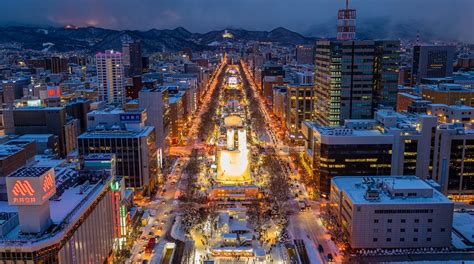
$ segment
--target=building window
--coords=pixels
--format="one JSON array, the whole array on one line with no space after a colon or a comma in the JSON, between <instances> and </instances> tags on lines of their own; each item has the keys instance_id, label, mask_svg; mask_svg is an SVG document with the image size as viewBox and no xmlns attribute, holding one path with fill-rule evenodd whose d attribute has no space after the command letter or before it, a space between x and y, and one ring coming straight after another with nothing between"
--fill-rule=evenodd
<instances>
[{"instance_id":1,"label":"building window","mask_svg":"<svg viewBox=\"0 0 474 264\"><path fill-rule=\"evenodd\" d=\"M388 223L392 223L392 219L388 219L387 221Z\"/></svg>"},{"instance_id":2,"label":"building window","mask_svg":"<svg viewBox=\"0 0 474 264\"><path fill-rule=\"evenodd\" d=\"M418 228L416 228L415 227L414 232L418 232Z\"/></svg>"},{"instance_id":3,"label":"building window","mask_svg":"<svg viewBox=\"0 0 474 264\"><path fill-rule=\"evenodd\" d=\"M388 242L391 242L391 238L386 238L387 243Z\"/></svg>"},{"instance_id":4,"label":"building window","mask_svg":"<svg viewBox=\"0 0 474 264\"><path fill-rule=\"evenodd\" d=\"M374 219L374 223L379 223L379 220L378 219Z\"/></svg>"},{"instance_id":5,"label":"building window","mask_svg":"<svg viewBox=\"0 0 474 264\"><path fill-rule=\"evenodd\" d=\"M427 232L432 232L432 230L433 229L429 228L428 227Z\"/></svg>"},{"instance_id":6,"label":"building window","mask_svg":"<svg viewBox=\"0 0 474 264\"><path fill-rule=\"evenodd\" d=\"M392 229L389 228L388 230L387 228L387 232L390 233L392 232Z\"/></svg>"},{"instance_id":7,"label":"building window","mask_svg":"<svg viewBox=\"0 0 474 264\"><path fill-rule=\"evenodd\" d=\"M433 221L433 219L428 219L428 223L432 223Z\"/></svg>"},{"instance_id":8,"label":"building window","mask_svg":"<svg viewBox=\"0 0 474 264\"><path fill-rule=\"evenodd\" d=\"M401 223L406 223L406 219L401 219Z\"/></svg>"},{"instance_id":9,"label":"building window","mask_svg":"<svg viewBox=\"0 0 474 264\"><path fill-rule=\"evenodd\" d=\"M441 228L441 232L445 232L445 228Z\"/></svg>"},{"instance_id":10,"label":"building window","mask_svg":"<svg viewBox=\"0 0 474 264\"><path fill-rule=\"evenodd\" d=\"M405 232L405 229L403 228L399 230L401 231L399 232Z\"/></svg>"},{"instance_id":11,"label":"building window","mask_svg":"<svg viewBox=\"0 0 474 264\"><path fill-rule=\"evenodd\" d=\"M405 238L400 238L400 242L404 242L405 240Z\"/></svg>"},{"instance_id":12,"label":"building window","mask_svg":"<svg viewBox=\"0 0 474 264\"><path fill-rule=\"evenodd\" d=\"M418 241L418 238L413 238L413 241L416 242Z\"/></svg>"},{"instance_id":13,"label":"building window","mask_svg":"<svg viewBox=\"0 0 474 264\"><path fill-rule=\"evenodd\" d=\"M429 236L427 239L426 237L426 241L429 241L427 242L431 241L431 239Z\"/></svg>"},{"instance_id":14,"label":"building window","mask_svg":"<svg viewBox=\"0 0 474 264\"><path fill-rule=\"evenodd\" d=\"M414 221L415 223L419 223L419 219L415 219Z\"/></svg>"},{"instance_id":15,"label":"building window","mask_svg":"<svg viewBox=\"0 0 474 264\"><path fill-rule=\"evenodd\" d=\"M378 238L373 238L373 242L377 242L378 240Z\"/></svg>"}]
</instances>

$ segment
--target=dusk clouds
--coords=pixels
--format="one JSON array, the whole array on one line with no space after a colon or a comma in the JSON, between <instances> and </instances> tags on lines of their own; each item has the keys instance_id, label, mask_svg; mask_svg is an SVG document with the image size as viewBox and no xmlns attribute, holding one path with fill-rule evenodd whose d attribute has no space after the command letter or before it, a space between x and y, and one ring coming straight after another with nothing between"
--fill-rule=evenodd
<instances>
[{"instance_id":1,"label":"dusk clouds","mask_svg":"<svg viewBox=\"0 0 474 264\"><path fill-rule=\"evenodd\" d=\"M315 25L336 19L337 10L345 5L344 0L192 0L40 0L2 0L0 11L0 24L55 25L74 24L80 26L97 26L116 29L136 29L145 30L153 28L174 28L178 26L182 26L192 31L202 32L225 27L240 27L248 29L262 29L266 30L281 26L300 32L304 32ZM474 9L474 0L352 0L350 5L358 10L358 18L363 19L368 19L376 17L387 17L395 21L410 20L416 21L421 20L431 23L442 30L444 23L451 28L456 27L467 34L474 34L467 29L474 27L473 15Z\"/></svg>"}]
</instances>

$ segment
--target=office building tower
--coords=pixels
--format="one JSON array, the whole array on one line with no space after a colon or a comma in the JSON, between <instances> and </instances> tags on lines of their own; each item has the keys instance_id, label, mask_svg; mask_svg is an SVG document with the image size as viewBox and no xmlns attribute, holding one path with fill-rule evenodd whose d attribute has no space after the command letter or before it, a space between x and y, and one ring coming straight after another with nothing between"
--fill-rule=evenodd
<instances>
[{"instance_id":1,"label":"office building tower","mask_svg":"<svg viewBox=\"0 0 474 264\"><path fill-rule=\"evenodd\" d=\"M127 83L125 89L126 97L132 99L137 99L140 91L142 87L142 77L139 75L137 75L130 78L127 78Z\"/></svg>"},{"instance_id":2,"label":"office building tower","mask_svg":"<svg viewBox=\"0 0 474 264\"><path fill-rule=\"evenodd\" d=\"M356 176L413 175L425 179L430 177L429 165L430 159L430 149L432 134L437 124L437 118L433 116L422 115L413 117L402 115L391 110L377 111L375 120L346 120L345 125L340 127L330 126L321 126L313 122L303 122L302 132L306 141L306 156L312 169L311 173L314 182L313 187L325 197L329 192L330 179L335 176Z\"/></svg>"},{"instance_id":3,"label":"office building tower","mask_svg":"<svg viewBox=\"0 0 474 264\"><path fill-rule=\"evenodd\" d=\"M9 135L42 134L53 134L59 138L59 156L64 157L76 149L77 137L79 129L79 121L76 119L67 117L65 107L23 107L19 108L8 109L4 111L4 119L5 133Z\"/></svg>"},{"instance_id":4,"label":"office building tower","mask_svg":"<svg viewBox=\"0 0 474 264\"><path fill-rule=\"evenodd\" d=\"M275 63L270 62L263 65L263 70L261 71L260 80L259 78L255 78L257 82L259 82L261 90L262 88L263 90L265 76L266 77L268 75L267 80L282 80L285 76L285 72L283 69L282 65L275 64ZM270 87L270 91L261 91L265 94L271 93L271 85ZM279 84L282 85L283 83Z\"/></svg>"},{"instance_id":5,"label":"office building tower","mask_svg":"<svg viewBox=\"0 0 474 264\"><path fill-rule=\"evenodd\" d=\"M100 52L96 54L96 62L97 74L99 89L99 99L111 104L122 105L125 101L125 92L124 71L122 57L122 53L111 50L108 50L104 52Z\"/></svg>"},{"instance_id":6,"label":"office building tower","mask_svg":"<svg viewBox=\"0 0 474 264\"><path fill-rule=\"evenodd\" d=\"M154 128L149 126L145 126L146 116L146 112L142 110L130 111L126 112L120 109L106 109L104 110L96 110L88 113L88 131L82 134L78 138L78 151L81 156L92 154L115 154L117 159L116 166L116 176L124 179L126 186L139 190L148 195L157 187L159 174L156 145L155 141L156 137Z\"/></svg>"},{"instance_id":7,"label":"office building tower","mask_svg":"<svg viewBox=\"0 0 474 264\"><path fill-rule=\"evenodd\" d=\"M314 86L311 84L306 85L294 84L288 84L286 90L285 107L285 125L287 136L289 140L302 140L302 135L300 134L302 122L306 121L310 121L312 119L314 96Z\"/></svg>"},{"instance_id":8,"label":"office building tower","mask_svg":"<svg viewBox=\"0 0 474 264\"><path fill-rule=\"evenodd\" d=\"M19 99L23 97L23 89L27 87L31 83L31 79L29 78L21 77L23 78L18 78L13 80L5 81L2 82L3 92L3 102L5 105L5 107L9 107L13 106L15 100Z\"/></svg>"},{"instance_id":9,"label":"office building tower","mask_svg":"<svg viewBox=\"0 0 474 264\"><path fill-rule=\"evenodd\" d=\"M142 74L142 55L141 42L137 40L133 41L124 41L122 44L123 63L126 75L130 77Z\"/></svg>"},{"instance_id":10,"label":"office building tower","mask_svg":"<svg viewBox=\"0 0 474 264\"><path fill-rule=\"evenodd\" d=\"M356 37L356 10L354 9L349 9L349 0L346 0L346 4L345 9L340 9L338 12L337 38L337 40L354 40Z\"/></svg>"},{"instance_id":11,"label":"office building tower","mask_svg":"<svg viewBox=\"0 0 474 264\"><path fill-rule=\"evenodd\" d=\"M398 88L398 82L400 63L400 41L375 41L374 51L373 86L373 109L381 108L382 106L395 108L396 103Z\"/></svg>"},{"instance_id":12,"label":"office building tower","mask_svg":"<svg viewBox=\"0 0 474 264\"><path fill-rule=\"evenodd\" d=\"M315 60L315 95L314 118L320 125L342 125L346 119L363 119L372 118L375 110L380 105L395 107L397 88L399 57L399 41L375 41L371 40L357 41L331 41L323 40L317 42Z\"/></svg>"},{"instance_id":13,"label":"office building tower","mask_svg":"<svg viewBox=\"0 0 474 264\"><path fill-rule=\"evenodd\" d=\"M342 228L352 249L378 249L383 248L387 249L414 248L443 248L451 246L451 237L454 203L428 183L414 176L395 176L391 177L334 177L331 182L331 192L330 197L331 213Z\"/></svg>"},{"instance_id":14,"label":"office building tower","mask_svg":"<svg viewBox=\"0 0 474 264\"><path fill-rule=\"evenodd\" d=\"M441 186L441 190L450 197L462 201L472 201L474 197L474 128L471 122L466 120L466 125L458 120L453 123L440 124L434 136L434 141L432 159L433 177ZM462 112L471 112L471 116L470 120L474 119L474 111L470 108L464 108L458 109ZM455 109L447 110L448 115Z\"/></svg>"},{"instance_id":15,"label":"office building tower","mask_svg":"<svg viewBox=\"0 0 474 264\"><path fill-rule=\"evenodd\" d=\"M169 120L170 118L169 134L170 140L172 144L176 144L182 140L183 132L184 125L186 121L185 118L186 118L184 110L184 105L185 105L184 101L185 95L183 91L177 93L169 94Z\"/></svg>"},{"instance_id":16,"label":"office building tower","mask_svg":"<svg viewBox=\"0 0 474 264\"><path fill-rule=\"evenodd\" d=\"M412 73L412 80L411 85L413 86L420 83L422 78L440 78L444 77L451 76L453 72L453 68L455 48L454 46L415 45L413 48Z\"/></svg>"},{"instance_id":17,"label":"office building tower","mask_svg":"<svg viewBox=\"0 0 474 264\"><path fill-rule=\"evenodd\" d=\"M51 73L55 74L60 73L67 73L68 71L68 59L66 58L53 56L50 60L51 62Z\"/></svg>"},{"instance_id":18,"label":"office building tower","mask_svg":"<svg viewBox=\"0 0 474 264\"><path fill-rule=\"evenodd\" d=\"M79 129L80 133L82 133L86 131L87 127L87 114L90 110L91 101L87 99L79 97L74 99L67 102L65 106L67 114L72 117L79 120Z\"/></svg>"},{"instance_id":19,"label":"office building tower","mask_svg":"<svg viewBox=\"0 0 474 264\"><path fill-rule=\"evenodd\" d=\"M285 121L286 119L286 100L287 86L274 86L273 89L273 94L272 111L275 116L280 120L282 127L286 127Z\"/></svg>"},{"instance_id":20,"label":"office building tower","mask_svg":"<svg viewBox=\"0 0 474 264\"><path fill-rule=\"evenodd\" d=\"M296 60L297 64L314 64L314 46L312 45L297 45L296 48Z\"/></svg>"},{"instance_id":21,"label":"office building tower","mask_svg":"<svg viewBox=\"0 0 474 264\"><path fill-rule=\"evenodd\" d=\"M162 87L150 88L143 88L139 93L139 107L146 110L147 114L147 120L145 121L145 125L154 127L156 135L156 146L158 153L158 158L160 165L167 155L169 147L169 143L167 139L169 131L170 121L170 112L168 90L166 86Z\"/></svg>"}]
</instances>

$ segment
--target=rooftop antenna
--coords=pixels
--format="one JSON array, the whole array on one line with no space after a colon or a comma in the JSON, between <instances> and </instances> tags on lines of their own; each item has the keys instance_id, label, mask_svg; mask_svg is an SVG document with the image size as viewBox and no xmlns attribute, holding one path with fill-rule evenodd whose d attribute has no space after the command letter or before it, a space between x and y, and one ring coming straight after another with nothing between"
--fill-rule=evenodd
<instances>
[{"instance_id":1,"label":"rooftop antenna","mask_svg":"<svg viewBox=\"0 0 474 264\"><path fill-rule=\"evenodd\" d=\"M356 22L356 10L354 9L349 9L349 0L344 1L346 2L345 9L339 9L338 14L337 36L337 40L354 40L355 38Z\"/></svg>"}]
</instances>

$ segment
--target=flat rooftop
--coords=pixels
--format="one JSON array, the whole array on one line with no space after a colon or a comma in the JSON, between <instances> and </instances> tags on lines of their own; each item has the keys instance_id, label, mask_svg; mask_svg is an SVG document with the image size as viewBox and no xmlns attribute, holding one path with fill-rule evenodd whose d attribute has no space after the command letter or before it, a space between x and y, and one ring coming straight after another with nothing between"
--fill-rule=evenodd
<instances>
[{"instance_id":1,"label":"flat rooftop","mask_svg":"<svg viewBox=\"0 0 474 264\"><path fill-rule=\"evenodd\" d=\"M424 181L415 176L340 176L332 178L331 184L337 186L337 188L351 198L352 202L355 204L435 204L452 204L454 203L441 193ZM427 196L419 195L412 197L408 196L400 197L390 195L389 190L393 190L400 191L409 191L418 192L422 194L429 193L433 195ZM379 200L369 200L365 198L369 185L371 190L379 192ZM369 178L375 181L375 185L365 184L364 182L364 178ZM386 187L377 187L377 183L381 183L381 185Z\"/></svg>"},{"instance_id":2,"label":"flat rooftop","mask_svg":"<svg viewBox=\"0 0 474 264\"><path fill-rule=\"evenodd\" d=\"M135 130L128 130L124 129L116 130L109 129L111 130L95 130L86 132L82 134L77 138L83 138L133 138L143 136L145 136L149 134L153 131L154 127L148 126L146 126L141 129L137 131Z\"/></svg>"},{"instance_id":3,"label":"flat rooftop","mask_svg":"<svg viewBox=\"0 0 474 264\"><path fill-rule=\"evenodd\" d=\"M7 177L13 177L11 178L18 177L39 177L52 168L50 167L22 167L11 174Z\"/></svg>"},{"instance_id":4,"label":"flat rooftop","mask_svg":"<svg viewBox=\"0 0 474 264\"><path fill-rule=\"evenodd\" d=\"M0 160L2 160L11 156L23 150L27 144L32 143L32 141L30 140L25 140L13 139L13 140L3 143L5 144L0 144Z\"/></svg>"},{"instance_id":5,"label":"flat rooftop","mask_svg":"<svg viewBox=\"0 0 474 264\"><path fill-rule=\"evenodd\" d=\"M52 226L45 232L38 234L23 234L20 230L20 225L17 225L0 240L0 251L4 251L8 249L23 247L27 250L35 250L49 246L59 242L73 227L74 225L94 202L99 194L103 192L107 187L112 177L104 181L99 181L95 183L86 182L76 182L69 187L71 180L77 179L77 171L72 167L63 167L55 168L56 176L56 180L57 194L50 199L50 214L52 222ZM17 206L9 205L7 201L0 201L0 212L13 213L18 212ZM68 186L62 186L64 182Z\"/></svg>"}]
</instances>

